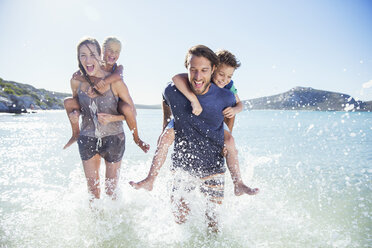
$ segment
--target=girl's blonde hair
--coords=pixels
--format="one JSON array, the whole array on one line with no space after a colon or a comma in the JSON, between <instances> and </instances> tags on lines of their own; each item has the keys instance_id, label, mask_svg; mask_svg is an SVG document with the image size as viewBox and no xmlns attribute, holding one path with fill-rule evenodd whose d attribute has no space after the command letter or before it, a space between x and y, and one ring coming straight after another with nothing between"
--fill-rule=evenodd
<instances>
[{"instance_id":1,"label":"girl's blonde hair","mask_svg":"<svg viewBox=\"0 0 372 248\"><path fill-rule=\"evenodd\" d=\"M107 37L104 41L102 47L104 52L106 48L110 42L114 42L120 45L120 51L122 46L122 45L120 41L121 40L119 40L115 37Z\"/></svg>"}]
</instances>

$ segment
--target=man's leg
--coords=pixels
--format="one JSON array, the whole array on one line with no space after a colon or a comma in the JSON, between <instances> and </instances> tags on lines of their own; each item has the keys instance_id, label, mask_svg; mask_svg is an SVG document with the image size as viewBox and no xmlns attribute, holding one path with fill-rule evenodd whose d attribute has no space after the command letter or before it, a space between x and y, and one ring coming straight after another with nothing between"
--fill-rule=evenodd
<instances>
[{"instance_id":1,"label":"man's leg","mask_svg":"<svg viewBox=\"0 0 372 248\"><path fill-rule=\"evenodd\" d=\"M224 196L224 173L219 174L215 174L204 178L202 178L202 184L199 190L204 194L207 199L206 216L208 224L208 228L209 232L216 233L219 231L218 224L218 208L222 203Z\"/></svg>"}]
</instances>

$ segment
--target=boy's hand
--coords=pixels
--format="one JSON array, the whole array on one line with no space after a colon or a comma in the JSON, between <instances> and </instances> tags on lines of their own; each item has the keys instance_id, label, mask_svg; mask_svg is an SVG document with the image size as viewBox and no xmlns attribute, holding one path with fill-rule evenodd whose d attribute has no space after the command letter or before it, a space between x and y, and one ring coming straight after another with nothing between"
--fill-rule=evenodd
<instances>
[{"instance_id":1,"label":"boy's hand","mask_svg":"<svg viewBox=\"0 0 372 248\"><path fill-rule=\"evenodd\" d=\"M192 113L197 116L200 115L203 110L201 105L200 104L198 100L196 101L191 102L192 109Z\"/></svg>"},{"instance_id":2,"label":"boy's hand","mask_svg":"<svg viewBox=\"0 0 372 248\"><path fill-rule=\"evenodd\" d=\"M222 113L223 113L224 117L229 118L231 118L235 116L236 114L236 112L234 108L233 107L229 107L225 109L224 109Z\"/></svg>"}]
</instances>

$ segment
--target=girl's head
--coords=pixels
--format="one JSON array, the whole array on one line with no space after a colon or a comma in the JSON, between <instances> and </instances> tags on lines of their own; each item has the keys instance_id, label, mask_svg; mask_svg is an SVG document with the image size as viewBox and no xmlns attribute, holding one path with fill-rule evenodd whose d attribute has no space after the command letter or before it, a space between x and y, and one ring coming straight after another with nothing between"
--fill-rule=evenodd
<instances>
[{"instance_id":1,"label":"girl's head","mask_svg":"<svg viewBox=\"0 0 372 248\"><path fill-rule=\"evenodd\" d=\"M224 87L230 82L235 70L240 67L240 63L233 54L226 50L221 50L217 52L216 52L219 62L219 64L214 74L213 75L213 81L218 87L222 88Z\"/></svg>"},{"instance_id":2,"label":"girl's head","mask_svg":"<svg viewBox=\"0 0 372 248\"><path fill-rule=\"evenodd\" d=\"M121 43L117 38L113 37L108 37L104 40L103 47L103 60L109 65L114 65L117 61L120 55L121 49Z\"/></svg>"},{"instance_id":3,"label":"girl's head","mask_svg":"<svg viewBox=\"0 0 372 248\"><path fill-rule=\"evenodd\" d=\"M84 39L80 41L77 47L77 55L78 59L79 67L81 71L84 76L94 76L100 69L100 65L99 60L100 62L101 51L100 46L97 40L92 38L84 38Z\"/></svg>"}]
</instances>

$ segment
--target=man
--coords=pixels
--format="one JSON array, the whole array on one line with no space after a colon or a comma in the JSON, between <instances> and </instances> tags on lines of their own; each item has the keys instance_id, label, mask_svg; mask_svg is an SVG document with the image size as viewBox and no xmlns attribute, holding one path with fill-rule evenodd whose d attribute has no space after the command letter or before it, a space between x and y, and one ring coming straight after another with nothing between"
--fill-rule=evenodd
<instances>
[{"instance_id":1,"label":"man","mask_svg":"<svg viewBox=\"0 0 372 248\"><path fill-rule=\"evenodd\" d=\"M222 89L211 83L211 77L218 64L218 59L214 52L206 46L199 45L191 48L186 55L185 65L188 70L188 76L190 87L197 96L203 108L203 112L198 116L193 115L190 103L187 99L173 84L169 84L166 88L164 92L163 110L164 120L169 120L172 114L174 118L175 141L174 146L174 152L172 155L172 168L175 172L175 174L172 196L172 202L176 206L175 215L177 223L185 223L190 210L189 205L182 194L178 192L188 192L198 187L201 192L206 196L208 204L210 208L206 214L211 231L218 231L215 210L216 204L221 204L224 194L224 174L226 169L224 166L224 159L221 153L224 144L223 117L222 111L227 107L235 106L235 98L233 94L226 89ZM185 177L182 172L186 172L189 176Z\"/></svg>"}]
</instances>

